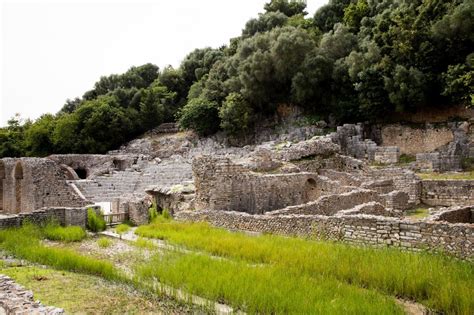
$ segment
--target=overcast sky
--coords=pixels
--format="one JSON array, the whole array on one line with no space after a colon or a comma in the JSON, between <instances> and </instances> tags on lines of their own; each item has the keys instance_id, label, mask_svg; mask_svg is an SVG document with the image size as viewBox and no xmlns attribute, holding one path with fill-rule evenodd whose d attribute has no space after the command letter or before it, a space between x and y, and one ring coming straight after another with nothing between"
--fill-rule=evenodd
<instances>
[{"instance_id":1,"label":"overcast sky","mask_svg":"<svg viewBox=\"0 0 474 315\"><path fill-rule=\"evenodd\" d=\"M93 86L100 76L123 72L133 65L139 65L149 62L156 64L161 68L169 64L177 67L185 56L194 49L208 46L217 47L227 43L230 38L239 35L246 21L263 11L263 5L270 0L144 0L133 1L81 0L44 1L0 0L1 33L0 52L1 65L0 90L0 127L17 112L23 117L34 119L47 112L56 113L62 106L67 98L79 97ZM308 11L311 15L328 0L308 0Z\"/></svg>"}]
</instances>

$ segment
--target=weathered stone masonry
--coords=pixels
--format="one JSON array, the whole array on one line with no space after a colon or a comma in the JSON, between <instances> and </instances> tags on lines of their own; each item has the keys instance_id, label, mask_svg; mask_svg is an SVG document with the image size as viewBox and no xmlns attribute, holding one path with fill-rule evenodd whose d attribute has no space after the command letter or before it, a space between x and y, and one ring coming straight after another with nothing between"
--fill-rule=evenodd
<instances>
[{"instance_id":1,"label":"weathered stone masonry","mask_svg":"<svg viewBox=\"0 0 474 315\"><path fill-rule=\"evenodd\" d=\"M55 206L66 206L73 207L86 205L87 201L83 200L67 182L67 176L64 170L56 163L48 159L34 158L22 158L18 159L4 159L0 160L0 177L1 183L0 187L1 203L0 210L2 214L23 213L31 212L42 207Z\"/></svg>"},{"instance_id":2,"label":"weathered stone masonry","mask_svg":"<svg viewBox=\"0 0 474 315\"><path fill-rule=\"evenodd\" d=\"M306 203L316 199L329 192L345 192L349 190L335 182L324 180L317 174L306 172L287 174L262 174L251 172L240 165L233 163L228 158L214 158L207 156L194 159L193 168L196 189L195 208L200 209L240 211L251 213L262 213L283 208L288 206Z\"/></svg>"},{"instance_id":3,"label":"weathered stone masonry","mask_svg":"<svg viewBox=\"0 0 474 315\"><path fill-rule=\"evenodd\" d=\"M474 180L423 180L421 198L422 202L428 205L435 206L467 205L474 205Z\"/></svg>"},{"instance_id":4,"label":"weathered stone masonry","mask_svg":"<svg viewBox=\"0 0 474 315\"><path fill-rule=\"evenodd\" d=\"M83 207L70 208L66 207L49 207L41 209L28 213L23 213L12 215L0 216L0 228L19 227L25 222L28 222L36 224L44 224L52 220L54 220L63 226L76 225L85 228L87 221L87 208ZM90 206L97 211L98 211L98 207Z\"/></svg>"},{"instance_id":5,"label":"weathered stone masonry","mask_svg":"<svg viewBox=\"0 0 474 315\"><path fill-rule=\"evenodd\" d=\"M471 224L439 222L414 222L374 215L334 216L306 215L284 215L280 216L262 215L254 215L238 212L216 211L184 211L176 215L176 220L195 221L206 221L215 226L235 230L272 233L293 236L317 236L335 240L341 240L351 243L404 248L410 250L419 250L423 249L444 251L462 258L472 259L474 255L474 226Z\"/></svg>"}]
</instances>

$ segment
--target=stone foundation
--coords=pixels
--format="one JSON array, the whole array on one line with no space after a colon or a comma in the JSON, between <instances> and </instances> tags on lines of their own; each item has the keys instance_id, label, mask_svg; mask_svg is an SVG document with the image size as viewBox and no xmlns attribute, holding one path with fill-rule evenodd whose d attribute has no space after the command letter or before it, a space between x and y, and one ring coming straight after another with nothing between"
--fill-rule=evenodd
<instances>
[{"instance_id":1,"label":"stone foundation","mask_svg":"<svg viewBox=\"0 0 474 315\"><path fill-rule=\"evenodd\" d=\"M441 206L464 205L474 205L474 180L423 180L422 184L421 201L426 204L432 206Z\"/></svg>"},{"instance_id":2,"label":"stone foundation","mask_svg":"<svg viewBox=\"0 0 474 315\"><path fill-rule=\"evenodd\" d=\"M28 213L23 213L16 215L0 216L0 228L19 227L25 222L29 222L40 225L53 220L64 226L74 225L85 228L87 221L87 208L85 207L74 208L58 207L53 207L49 208L45 208Z\"/></svg>"},{"instance_id":3,"label":"stone foundation","mask_svg":"<svg viewBox=\"0 0 474 315\"><path fill-rule=\"evenodd\" d=\"M8 276L0 275L0 314L14 315L15 314L26 314L49 315L54 315L65 314L64 310L59 308L49 306L45 306L40 302L35 300L32 292L26 290L11 279Z\"/></svg>"},{"instance_id":4,"label":"stone foundation","mask_svg":"<svg viewBox=\"0 0 474 315\"><path fill-rule=\"evenodd\" d=\"M185 221L205 221L215 226L228 229L277 234L293 236L316 237L334 240L341 240L349 243L382 247L394 247L417 251L422 249L445 252L463 258L471 260L474 255L474 224L452 224L445 222L416 222L372 215L323 216L313 215L283 215L279 216L261 215L253 215L237 212L213 211L185 211L177 214L175 219Z\"/></svg>"}]
</instances>

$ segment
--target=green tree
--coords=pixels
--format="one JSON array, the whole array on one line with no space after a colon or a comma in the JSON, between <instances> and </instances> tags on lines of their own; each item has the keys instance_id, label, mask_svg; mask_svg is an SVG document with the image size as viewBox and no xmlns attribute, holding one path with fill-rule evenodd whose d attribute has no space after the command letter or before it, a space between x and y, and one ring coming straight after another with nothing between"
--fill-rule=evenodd
<instances>
[{"instance_id":1,"label":"green tree","mask_svg":"<svg viewBox=\"0 0 474 315\"><path fill-rule=\"evenodd\" d=\"M53 138L53 133L55 128L56 120L54 116L50 114L45 114L36 120L25 132L25 146L27 151L27 155L34 156L45 156L55 151L54 143Z\"/></svg>"},{"instance_id":2,"label":"green tree","mask_svg":"<svg viewBox=\"0 0 474 315\"><path fill-rule=\"evenodd\" d=\"M261 33L269 31L277 27L284 26L288 19L288 16L281 12L277 11L278 12L268 12L264 14L259 14L259 18L254 18L249 20L242 31L242 37L245 38L251 37L258 33Z\"/></svg>"},{"instance_id":3,"label":"green tree","mask_svg":"<svg viewBox=\"0 0 474 315\"><path fill-rule=\"evenodd\" d=\"M357 2L353 2L348 5L344 10L344 15L343 20L346 25L349 26L352 31L358 32L360 26L361 20L369 14L369 7L366 0L358 0Z\"/></svg>"},{"instance_id":4,"label":"green tree","mask_svg":"<svg viewBox=\"0 0 474 315\"><path fill-rule=\"evenodd\" d=\"M254 117L254 113L252 108L248 102L243 98L243 96L237 93L232 93L227 96L225 101L219 111L219 116L221 120L220 127L230 135L235 135L247 132L253 124Z\"/></svg>"},{"instance_id":5,"label":"green tree","mask_svg":"<svg viewBox=\"0 0 474 315\"><path fill-rule=\"evenodd\" d=\"M264 10L267 12L280 12L284 14L289 17L300 14L305 15L308 13L305 10L307 5L305 0L272 0L264 5Z\"/></svg>"},{"instance_id":6,"label":"green tree","mask_svg":"<svg viewBox=\"0 0 474 315\"><path fill-rule=\"evenodd\" d=\"M220 123L218 115L218 107L217 103L208 100L203 98L195 98L186 104L181 110L179 114L179 124L181 128L187 129L191 129L195 131L200 135L208 135L216 132L219 128Z\"/></svg>"}]
</instances>

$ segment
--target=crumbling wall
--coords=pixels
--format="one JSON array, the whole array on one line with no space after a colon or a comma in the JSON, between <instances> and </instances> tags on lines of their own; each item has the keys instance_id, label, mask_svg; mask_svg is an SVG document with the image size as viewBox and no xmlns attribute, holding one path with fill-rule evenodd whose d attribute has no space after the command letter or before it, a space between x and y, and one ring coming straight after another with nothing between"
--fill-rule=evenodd
<instances>
[{"instance_id":1,"label":"crumbling wall","mask_svg":"<svg viewBox=\"0 0 474 315\"><path fill-rule=\"evenodd\" d=\"M387 168L372 170L367 174L367 178L378 179L389 179L393 181L394 190L402 191L407 193L409 198L409 203L414 204L420 204L421 188L421 179L412 171L396 167Z\"/></svg>"},{"instance_id":2,"label":"crumbling wall","mask_svg":"<svg viewBox=\"0 0 474 315\"><path fill-rule=\"evenodd\" d=\"M374 157L374 161L377 163L386 164L394 164L399 162L400 155L400 151L399 147L393 146L384 146L382 147L377 147L375 151Z\"/></svg>"},{"instance_id":3,"label":"crumbling wall","mask_svg":"<svg viewBox=\"0 0 474 315\"><path fill-rule=\"evenodd\" d=\"M469 206L455 206L443 209L435 214L430 216L428 220L437 221L444 221L452 223L474 223L474 205Z\"/></svg>"},{"instance_id":4,"label":"crumbling wall","mask_svg":"<svg viewBox=\"0 0 474 315\"><path fill-rule=\"evenodd\" d=\"M421 201L427 205L436 206L467 205L474 205L474 180L422 180L422 186Z\"/></svg>"},{"instance_id":5,"label":"crumbling wall","mask_svg":"<svg viewBox=\"0 0 474 315\"><path fill-rule=\"evenodd\" d=\"M381 127L382 143L385 146L396 146L400 148L401 154L415 155L418 153L431 152L449 143L455 139L452 130L447 125L434 126L429 124L425 125L421 125L417 128L412 125L391 124Z\"/></svg>"},{"instance_id":6,"label":"crumbling wall","mask_svg":"<svg viewBox=\"0 0 474 315\"><path fill-rule=\"evenodd\" d=\"M206 221L215 226L228 229L279 234L292 236L319 237L334 240L340 240L355 244L359 244L383 247L396 247L409 250L418 250L423 249L446 252L462 258L472 259L474 255L473 237L474 233L474 224L452 224L444 222L416 222L379 216L369 215L330 216L312 215L285 215L281 216L261 215L251 215L239 212L213 211L185 211L177 214L175 219L186 221Z\"/></svg>"},{"instance_id":7,"label":"crumbling wall","mask_svg":"<svg viewBox=\"0 0 474 315\"><path fill-rule=\"evenodd\" d=\"M290 205L302 204L341 188L335 183L328 185L326 180L313 173L306 172L286 174L262 174L251 172L240 165L233 163L228 158L216 158L205 156L193 160L193 171L196 190L195 205L196 209L226 210L243 211L250 213L260 213L283 208Z\"/></svg>"},{"instance_id":8,"label":"crumbling wall","mask_svg":"<svg viewBox=\"0 0 474 315\"><path fill-rule=\"evenodd\" d=\"M56 163L48 159L36 158L22 158L18 159L2 159L0 162L5 172L2 182L2 212L7 214L25 212L29 212L43 207L54 206L68 206L72 207L86 205L87 201L81 198L67 182L67 176L63 169Z\"/></svg>"},{"instance_id":9,"label":"crumbling wall","mask_svg":"<svg viewBox=\"0 0 474 315\"><path fill-rule=\"evenodd\" d=\"M79 178L83 179L114 171L123 171L128 168L137 163L139 159L137 155L133 155L119 154L115 155L109 154L105 155L95 154L64 154L60 155L52 155L47 158L59 164L68 166L80 175Z\"/></svg>"},{"instance_id":10,"label":"crumbling wall","mask_svg":"<svg viewBox=\"0 0 474 315\"><path fill-rule=\"evenodd\" d=\"M303 204L290 206L276 211L268 212L268 215L287 215L291 214L308 215L333 215L342 210L354 208L355 206L374 201L377 202L383 202L382 198L374 191L361 189L357 189L345 193L335 194L323 196L316 200Z\"/></svg>"},{"instance_id":11,"label":"crumbling wall","mask_svg":"<svg viewBox=\"0 0 474 315\"><path fill-rule=\"evenodd\" d=\"M33 211L29 213L22 213L15 215L4 216L0 218L0 228L17 227L21 226L24 222L28 222L40 225L47 223L53 220L64 226L74 225L84 227L85 229L87 221L87 208L83 207L47 207Z\"/></svg>"}]
</instances>

